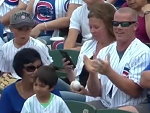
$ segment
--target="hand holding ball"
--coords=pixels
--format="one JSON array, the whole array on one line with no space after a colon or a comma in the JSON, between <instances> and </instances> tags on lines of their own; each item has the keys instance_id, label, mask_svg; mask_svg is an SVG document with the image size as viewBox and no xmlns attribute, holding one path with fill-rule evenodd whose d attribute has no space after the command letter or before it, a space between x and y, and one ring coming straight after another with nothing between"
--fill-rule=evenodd
<instances>
[{"instance_id":1,"label":"hand holding ball","mask_svg":"<svg viewBox=\"0 0 150 113\"><path fill-rule=\"evenodd\" d=\"M70 85L70 88L75 91L80 91L82 86L81 85L79 81L75 80L76 81L72 81Z\"/></svg>"}]
</instances>

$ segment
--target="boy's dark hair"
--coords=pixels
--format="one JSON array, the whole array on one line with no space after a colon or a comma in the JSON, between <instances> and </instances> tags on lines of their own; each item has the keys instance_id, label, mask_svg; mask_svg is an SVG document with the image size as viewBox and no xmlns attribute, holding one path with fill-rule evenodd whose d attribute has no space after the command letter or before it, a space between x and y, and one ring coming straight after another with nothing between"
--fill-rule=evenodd
<instances>
[{"instance_id":1,"label":"boy's dark hair","mask_svg":"<svg viewBox=\"0 0 150 113\"><path fill-rule=\"evenodd\" d=\"M40 54L34 49L30 48L29 48L23 48L22 50L18 51L14 57L13 63L13 67L17 75L21 77L22 79L23 73L23 69L25 64L33 63L38 60L40 60L42 63L41 58Z\"/></svg>"},{"instance_id":2,"label":"boy's dark hair","mask_svg":"<svg viewBox=\"0 0 150 113\"><path fill-rule=\"evenodd\" d=\"M49 85L49 89L50 88L54 87L57 83L58 77L56 73L55 68L51 65L49 66L41 66L35 73L35 74L40 82L44 83L45 85Z\"/></svg>"}]
</instances>

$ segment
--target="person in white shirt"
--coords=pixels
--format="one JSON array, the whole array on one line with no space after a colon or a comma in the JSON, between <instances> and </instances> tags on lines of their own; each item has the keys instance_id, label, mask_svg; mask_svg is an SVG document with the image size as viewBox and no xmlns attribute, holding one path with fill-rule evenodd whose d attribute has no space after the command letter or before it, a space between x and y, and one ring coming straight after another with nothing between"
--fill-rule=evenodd
<instances>
[{"instance_id":1,"label":"person in white shirt","mask_svg":"<svg viewBox=\"0 0 150 113\"><path fill-rule=\"evenodd\" d=\"M11 19L10 20L10 28L11 30L14 34L14 39L8 42L3 45L1 50L0 50L2 54L0 54L0 59L2 59L0 63L0 71L2 72L11 73L13 77L18 78L19 78L16 74L12 66L12 64L15 54L20 50L24 48L33 48L39 52L41 56L43 64L48 65L52 63L53 62L51 57L49 55L47 46L45 45L41 42L40 41L29 36L32 28L34 25L35 24L33 19L32 17L27 11L21 10L12 15Z\"/></svg>"},{"instance_id":2,"label":"person in white shirt","mask_svg":"<svg viewBox=\"0 0 150 113\"><path fill-rule=\"evenodd\" d=\"M57 37L61 35L61 30L69 27L70 19L71 15L74 10L75 9L81 5L82 5L82 0L45 0L30 0L29 4L26 10L32 13L34 17L34 18L38 24L38 25L33 28L31 32L31 36L37 38L41 38L47 41L48 44L50 44L50 38L53 37ZM67 33L63 33L66 34L67 36Z\"/></svg>"},{"instance_id":3,"label":"person in white shirt","mask_svg":"<svg viewBox=\"0 0 150 113\"><path fill-rule=\"evenodd\" d=\"M134 10L130 8L126 7L127 8L121 8L117 10L114 16L114 19L112 23L113 24L113 28L116 38L116 42L115 42L104 48L98 53L97 58L98 59L91 60L85 56L84 61L86 68L89 72L89 76L87 84L89 93L94 96L101 96L100 101L96 101L96 102L92 104L101 105L102 105L106 108L118 108L122 106L133 105L137 105L145 101L146 95L146 91L141 87L140 83L141 73L148 65L150 61L150 50L148 46L147 46L138 39L135 37L135 33L137 26L137 12Z\"/></svg>"},{"instance_id":4,"label":"person in white shirt","mask_svg":"<svg viewBox=\"0 0 150 113\"><path fill-rule=\"evenodd\" d=\"M63 94L61 91L62 97L62 98L68 100L72 99L80 101L89 101L90 101L96 98L91 97L93 98L91 98L87 96L85 100L85 98L83 95L89 95L87 92L86 88L83 88L87 86L86 85L87 79L89 75L88 71L85 68L85 66L83 60L84 55L87 55L89 59L90 58L95 59L97 55L102 48L106 46L107 46L115 41L115 36L113 32L112 19L113 21L114 14L116 10L113 6L108 3L97 3L99 4L94 4L91 8L88 16L89 20L89 24L91 32L93 36L92 40L86 41L81 48L79 56L77 62L76 68L74 69L73 70L72 65L69 65L69 61L65 61L64 64L65 71L67 72L67 76L70 81L71 82L79 78L80 83L84 86L80 92L77 93L84 94L82 95L80 95L76 93L66 92L64 90ZM106 16L103 16L104 15Z\"/></svg>"},{"instance_id":5,"label":"person in white shirt","mask_svg":"<svg viewBox=\"0 0 150 113\"><path fill-rule=\"evenodd\" d=\"M29 1L30 0L14 0L16 1L10 0L1 0L0 3L0 24L3 24L4 26L3 31L3 35L0 40L0 46L1 46L6 42L7 42L14 37L13 36L13 35L8 27L10 18L10 16L16 12L16 11L21 10L25 10Z\"/></svg>"},{"instance_id":6,"label":"person in white shirt","mask_svg":"<svg viewBox=\"0 0 150 113\"><path fill-rule=\"evenodd\" d=\"M68 35L65 41L64 45L64 49L75 49L80 50L80 47L77 46L76 48L76 41L79 34L80 32L82 35L82 37L79 38L82 38L83 36L82 42L82 43L92 38L92 35L90 31L89 24L88 14L89 12L89 7L90 7L94 4L98 2L100 3L104 3L104 0L83 0L85 3L81 6L76 9L73 13L70 20L70 23Z\"/></svg>"}]
</instances>

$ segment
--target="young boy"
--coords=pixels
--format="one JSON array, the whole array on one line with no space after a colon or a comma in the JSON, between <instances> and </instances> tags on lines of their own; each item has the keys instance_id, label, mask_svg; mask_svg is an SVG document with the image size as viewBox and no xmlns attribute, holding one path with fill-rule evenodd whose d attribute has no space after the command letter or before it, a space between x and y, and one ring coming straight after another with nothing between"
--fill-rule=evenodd
<instances>
[{"instance_id":1,"label":"young boy","mask_svg":"<svg viewBox=\"0 0 150 113\"><path fill-rule=\"evenodd\" d=\"M31 14L24 10L20 10L13 14L10 19L10 26L9 24L10 29L13 33L14 37L15 38L11 40L3 45L0 52L3 54L0 54L0 59L4 59L0 61L0 71L2 72L11 73L11 75L15 78L20 78L15 72L13 68L12 69L12 64L15 54L20 50L24 48L32 48L36 50L40 53L43 65L49 65L53 62L51 57L49 55L48 49L46 45L45 45L41 42L38 40L31 37L30 38L30 33L35 24L34 20L33 19Z\"/></svg>"},{"instance_id":2,"label":"young boy","mask_svg":"<svg viewBox=\"0 0 150 113\"><path fill-rule=\"evenodd\" d=\"M21 113L71 113L64 101L59 97L51 93L50 93L54 88L57 82L58 78L57 76L54 68L49 66L42 66L35 72L35 76L37 76L37 77L33 86L34 92L35 90L35 95L32 96L26 100L22 109Z\"/></svg>"}]
</instances>

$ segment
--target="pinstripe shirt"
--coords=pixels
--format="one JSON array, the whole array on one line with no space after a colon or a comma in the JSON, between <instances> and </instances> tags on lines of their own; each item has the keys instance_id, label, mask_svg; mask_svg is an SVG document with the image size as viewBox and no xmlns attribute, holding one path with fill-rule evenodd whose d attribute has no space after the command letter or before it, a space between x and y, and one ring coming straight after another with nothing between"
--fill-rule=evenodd
<instances>
[{"instance_id":1,"label":"pinstripe shirt","mask_svg":"<svg viewBox=\"0 0 150 113\"><path fill-rule=\"evenodd\" d=\"M19 1L19 0L0 0L0 17L5 15L7 13L18 5ZM8 27L5 27L4 32L10 32L10 31ZM21 0L23 3L27 4L29 1L30 0Z\"/></svg>"},{"instance_id":2,"label":"pinstripe shirt","mask_svg":"<svg viewBox=\"0 0 150 113\"><path fill-rule=\"evenodd\" d=\"M10 41L6 43L2 46L2 48L0 56L1 61L0 62L0 71L5 72L10 72L15 78L19 78L15 72L12 66L12 64L15 54L19 51L24 48L32 48L36 50L40 53L43 64L48 65L52 63L52 58L49 56L48 49L43 43L36 39L32 38L30 38L28 42L26 44L19 48L16 48L14 45L13 40Z\"/></svg>"},{"instance_id":3,"label":"pinstripe shirt","mask_svg":"<svg viewBox=\"0 0 150 113\"><path fill-rule=\"evenodd\" d=\"M139 85L140 80L141 76L141 72L146 68L150 61L150 49L138 39L134 39L124 53L121 59L119 57L116 48L116 42L102 49L99 53L97 57L103 60L104 60L108 53L110 54L110 64L113 70L114 70L119 74L122 76L124 76L131 80L135 83ZM104 75L100 75L101 79L102 91L102 96L101 100L104 105L109 108L122 106L127 105L136 105L144 101L145 97L146 97L145 94L147 94L143 91L142 95L138 98L133 98L122 91L116 86ZM109 93L111 89L112 91L112 95L110 98ZM128 85L127 83L126 85Z\"/></svg>"},{"instance_id":4,"label":"pinstripe shirt","mask_svg":"<svg viewBox=\"0 0 150 113\"><path fill-rule=\"evenodd\" d=\"M8 1L6 0L1 0L3 1L0 6L0 16L3 16L7 13L18 5L18 1L20 0L15 0L15 3L14 0L9 0L10 2L9 3L5 1ZM26 3L30 0L22 0L23 3L28 4ZM11 2L11 1L12 1L13 2Z\"/></svg>"},{"instance_id":5,"label":"pinstripe shirt","mask_svg":"<svg viewBox=\"0 0 150 113\"><path fill-rule=\"evenodd\" d=\"M51 97L51 100L49 104L46 108L42 106L40 102L38 100L36 96L37 95L34 95L32 96L26 100L22 109L21 113L71 113L64 101L62 100L63 99L55 95L54 94L52 99Z\"/></svg>"}]
</instances>

